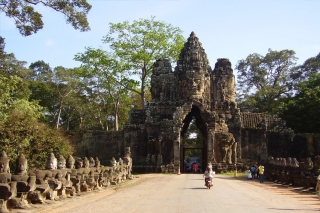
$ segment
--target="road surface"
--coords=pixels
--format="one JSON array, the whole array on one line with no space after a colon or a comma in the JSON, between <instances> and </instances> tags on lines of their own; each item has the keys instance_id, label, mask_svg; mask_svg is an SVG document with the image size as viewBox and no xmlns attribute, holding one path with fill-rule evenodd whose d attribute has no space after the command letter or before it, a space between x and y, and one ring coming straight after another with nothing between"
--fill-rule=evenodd
<instances>
[{"instance_id":1,"label":"road surface","mask_svg":"<svg viewBox=\"0 0 320 213\"><path fill-rule=\"evenodd\" d=\"M315 194L303 192L298 188L287 187L270 182L260 183L256 180L247 180L244 176L235 178L231 176L223 175L215 175L213 182L214 186L209 190L204 185L204 180L201 174L183 174L179 175L159 174L148 174L125 183L117 190L103 190L100 192L95 192L83 196L79 196L61 201L55 201L36 209L31 212L52 212L85 213L89 212L100 213L159 213L189 213L209 212L220 213L238 212L250 213L291 212L315 212L320 210L320 202Z\"/></svg>"}]
</instances>

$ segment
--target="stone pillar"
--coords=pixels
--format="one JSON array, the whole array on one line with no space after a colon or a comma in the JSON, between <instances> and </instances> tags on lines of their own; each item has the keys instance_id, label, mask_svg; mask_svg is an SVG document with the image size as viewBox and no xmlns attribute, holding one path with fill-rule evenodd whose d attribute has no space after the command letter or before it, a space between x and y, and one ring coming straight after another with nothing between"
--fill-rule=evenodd
<instances>
[{"instance_id":1,"label":"stone pillar","mask_svg":"<svg viewBox=\"0 0 320 213\"><path fill-rule=\"evenodd\" d=\"M208 152L207 156L207 160L208 164L209 162L216 163L215 153L214 144L215 141L214 136L214 129L208 129L207 146L207 152Z\"/></svg>"},{"instance_id":2,"label":"stone pillar","mask_svg":"<svg viewBox=\"0 0 320 213\"><path fill-rule=\"evenodd\" d=\"M237 142L235 142L232 146L232 162L233 164L237 164Z\"/></svg>"},{"instance_id":3,"label":"stone pillar","mask_svg":"<svg viewBox=\"0 0 320 213\"><path fill-rule=\"evenodd\" d=\"M174 169L177 174L180 174L180 151L181 153L180 144L180 134L181 128L177 127L173 127L174 137L173 145L174 155Z\"/></svg>"}]
</instances>

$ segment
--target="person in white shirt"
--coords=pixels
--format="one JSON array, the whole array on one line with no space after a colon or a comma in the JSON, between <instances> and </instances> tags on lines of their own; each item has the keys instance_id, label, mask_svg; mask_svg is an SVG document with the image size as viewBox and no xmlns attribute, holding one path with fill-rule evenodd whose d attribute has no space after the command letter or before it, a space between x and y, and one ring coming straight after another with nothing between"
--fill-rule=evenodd
<instances>
[{"instance_id":1,"label":"person in white shirt","mask_svg":"<svg viewBox=\"0 0 320 213\"><path fill-rule=\"evenodd\" d=\"M205 177L205 183L207 179L208 181L208 179L211 180L211 187L212 185L212 179L215 174L216 173L209 168L211 167L207 167L207 168L204 174L203 175L204 179Z\"/></svg>"}]
</instances>

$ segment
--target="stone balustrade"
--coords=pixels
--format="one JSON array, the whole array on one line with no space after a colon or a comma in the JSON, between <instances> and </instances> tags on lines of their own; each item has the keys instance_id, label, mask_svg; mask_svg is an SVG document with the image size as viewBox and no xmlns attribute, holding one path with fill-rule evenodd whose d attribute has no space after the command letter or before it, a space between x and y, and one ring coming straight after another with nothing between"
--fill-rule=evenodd
<instances>
[{"instance_id":1,"label":"stone balustrade","mask_svg":"<svg viewBox=\"0 0 320 213\"><path fill-rule=\"evenodd\" d=\"M128 179L132 179L132 160L130 156L130 148L126 147L123 159L116 160L112 157L111 166L101 166L98 158L83 159L79 158L75 159L70 155L66 160L62 155L57 159L52 152L48 157L45 170L28 170L28 165L27 160L22 153L16 161L16 170L12 175L9 166L9 160L4 150L0 155L0 213L9 212L13 209L20 208L18 209L30 208L30 203L35 204L44 204L48 200L58 200L105 188L111 185L117 185L122 183Z\"/></svg>"},{"instance_id":2,"label":"stone balustrade","mask_svg":"<svg viewBox=\"0 0 320 213\"><path fill-rule=\"evenodd\" d=\"M314 162L310 159L312 158L301 159L300 162L296 160L298 159L287 157L289 158L280 158L282 157L277 158L269 157L268 161L265 165L265 178L269 180L280 184L298 187L303 187L303 189L308 190L314 191L317 182L317 178L320 174L320 164L319 162L320 156L316 156Z\"/></svg>"}]
</instances>

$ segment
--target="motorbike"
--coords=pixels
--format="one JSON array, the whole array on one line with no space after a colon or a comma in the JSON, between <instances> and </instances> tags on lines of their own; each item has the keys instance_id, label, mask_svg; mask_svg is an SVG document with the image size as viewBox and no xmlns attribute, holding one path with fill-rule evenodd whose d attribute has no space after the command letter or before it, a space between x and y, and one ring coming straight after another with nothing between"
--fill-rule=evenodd
<instances>
[{"instance_id":1,"label":"motorbike","mask_svg":"<svg viewBox=\"0 0 320 213\"><path fill-rule=\"evenodd\" d=\"M205 185L209 190L211 187L212 185L213 187L212 182L212 178L205 178Z\"/></svg>"}]
</instances>

